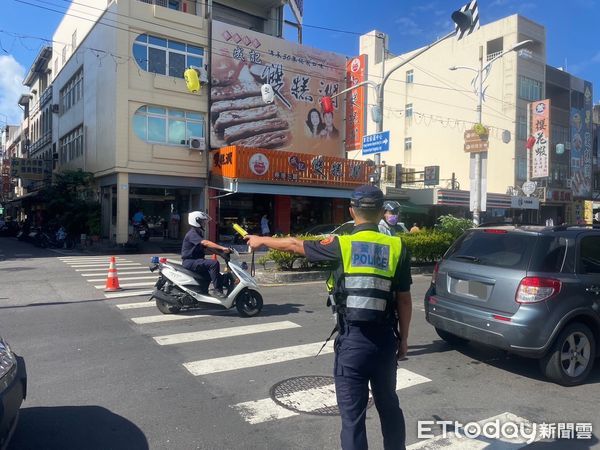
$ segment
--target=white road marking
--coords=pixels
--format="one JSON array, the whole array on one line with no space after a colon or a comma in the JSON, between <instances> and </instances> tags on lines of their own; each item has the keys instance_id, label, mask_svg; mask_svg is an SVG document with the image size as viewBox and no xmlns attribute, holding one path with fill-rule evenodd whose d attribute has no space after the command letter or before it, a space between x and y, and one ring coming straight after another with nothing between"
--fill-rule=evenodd
<instances>
[{"instance_id":1,"label":"white road marking","mask_svg":"<svg viewBox=\"0 0 600 450\"><path fill-rule=\"evenodd\" d=\"M79 257L60 257L56 258L64 262L85 261L96 261L100 260L104 261L106 260L110 260L110 256L83 256ZM122 261L126 260L126 258L116 257L117 262L118 261Z\"/></svg>"},{"instance_id":2,"label":"white road marking","mask_svg":"<svg viewBox=\"0 0 600 450\"><path fill-rule=\"evenodd\" d=\"M96 266L96 268L75 268L75 272L97 272L102 270L106 272L109 268L109 264L105 266L101 266L101 267ZM124 270L133 270L142 269L143 266L138 267L136 266L134 267L125 267ZM117 268L117 272L122 272L120 271L118 266ZM142 273L149 273L149 270L146 270L146 271Z\"/></svg>"},{"instance_id":3,"label":"white road marking","mask_svg":"<svg viewBox=\"0 0 600 450\"><path fill-rule=\"evenodd\" d=\"M290 321L281 321L279 322L225 328L195 332L183 333L153 337L153 339L160 345L169 345L218 339L223 338L247 335L260 333L302 327Z\"/></svg>"},{"instance_id":4,"label":"white road marking","mask_svg":"<svg viewBox=\"0 0 600 450\"><path fill-rule=\"evenodd\" d=\"M245 421L251 424L256 424L295 416L300 414L276 404L270 397L256 401L251 401L230 406L239 411ZM327 407L335 406L337 402L335 395L335 385L331 384L316 388L294 392L280 398L283 403L290 403L301 405L303 411L312 411ZM405 369L398 369L396 379L396 391L431 381L427 378Z\"/></svg>"},{"instance_id":5,"label":"white road marking","mask_svg":"<svg viewBox=\"0 0 600 450\"><path fill-rule=\"evenodd\" d=\"M146 301L144 302L140 302L124 304L120 304L116 305L116 307L122 310L131 309L135 309L149 307L155 307L156 303L153 301Z\"/></svg>"},{"instance_id":6,"label":"white road marking","mask_svg":"<svg viewBox=\"0 0 600 450\"><path fill-rule=\"evenodd\" d=\"M315 356L323 344L322 342L273 349L269 350L236 355L211 359L188 362L183 364L189 372L196 376L209 374L246 368L255 367L309 357ZM331 340L321 352L321 354L333 353L333 343Z\"/></svg>"},{"instance_id":7,"label":"white road marking","mask_svg":"<svg viewBox=\"0 0 600 450\"><path fill-rule=\"evenodd\" d=\"M69 267L76 268L86 268L90 267L91 268L95 267L97 268L100 266L104 267L104 266L108 267L110 263L102 262L104 263L92 264L82 264L72 265ZM127 262L125 263L117 263L116 266L117 270L119 267L128 266L126 267L137 266L142 266L142 264L133 262Z\"/></svg>"},{"instance_id":8,"label":"white road marking","mask_svg":"<svg viewBox=\"0 0 600 450\"><path fill-rule=\"evenodd\" d=\"M147 281L145 282L125 283L123 283L119 282L119 286L122 288L139 287L150 286L154 286L155 282L156 281ZM104 285L95 285L94 287L97 289L104 289L106 285L102 284Z\"/></svg>"},{"instance_id":9,"label":"white road marking","mask_svg":"<svg viewBox=\"0 0 600 450\"><path fill-rule=\"evenodd\" d=\"M123 298L137 296L147 295L152 294L153 290L137 290L133 291L120 292L108 293L104 293L105 297L110 299L113 298Z\"/></svg>"},{"instance_id":10,"label":"white road marking","mask_svg":"<svg viewBox=\"0 0 600 450\"><path fill-rule=\"evenodd\" d=\"M132 321L137 324L145 324L166 322L182 320L210 317L206 315L184 315L180 314L166 315L157 315L131 318Z\"/></svg>"},{"instance_id":11,"label":"white road marking","mask_svg":"<svg viewBox=\"0 0 600 450\"><path fill-rule=\"evenodd\" d=\"M147 270L143 271L135 271L131 272L127 271L119 271L118 269L117 273L119 276L123 275L125 276L130 275L143 274L147 274L151 273ZM96 273L81 273L80 275L84 277L100 276L104 276L106 279L107 271L107 270L104 271Z\"/></svg>"},{"instance_id":12,"label":"white road marking","mask_svg":"<svg viewBox=\"0 0 600 450\"><path fill-rule=\"evenodd\" d=\"M522 433L514 433L515 429L512 426L508 428L511 438L503 437L499 440L488 438L482 435L475 438L466 438L462 429L458 437L455 432L448 432L446 436L440 435L411 445L406 448L410 450L480 450L485 448L497 450L517 450L529 445L525 436L517 436ZM522 427L526 430L526 434L533 433L534 424L526 419L515 415L509 412L478 421L480 427L498 421L500 427L505 423L510 422ZM465 428L469 433L473 433L475 427L471 426ZM537 436L534 437L534 442L542 439L538 430Z\"/></svg>"},{"instance_id":13,"label":"white road marking","mask_svg":"<svg viewBox=\"0 0 600 450\"><path fill-rule=\"evenodd\" d=\"M128 274L118 274L118 277L120 281L138 280L157 280L157 275L143 276L136 276L130 277L126 275ZM104 278L94 279L88 279L85 281L90 282L99 282L107 280L105 275Z\"/></svg>"}]
</instances>

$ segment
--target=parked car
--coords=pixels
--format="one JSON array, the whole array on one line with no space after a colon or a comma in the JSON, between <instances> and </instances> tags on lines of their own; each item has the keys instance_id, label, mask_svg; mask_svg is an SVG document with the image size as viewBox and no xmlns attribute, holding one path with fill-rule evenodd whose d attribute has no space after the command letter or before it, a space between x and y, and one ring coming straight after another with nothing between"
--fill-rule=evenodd
<instances>
[{"instance_id":1,"label":"parked car","mask_svg":"<svg viewBox=\"0 0 600 450\"><path fill-rule=\"evenodd\" d=\"M314 225L295 234L299 235L322 235L329 234L339 225L335 224L320 224L318 225Z\"/></svg>"},{"instance_id":2,"label":"parked car","mask_svg":"<svg viewBox=\"0 0 600 450\"><path fill-rule=\"evenodd\" d=\"M342 235L351 234L354 227L354 221L352 220L344 223L340 225L331 232L331 234L340 235ZM402 228L403 232L408 233L409 231L403 222L398 222L397 225Z\"/></svg>"},{"instance_id":3,"label":"parked car","mask_svg":"<svg viewBox=\"0 0 600 450\"><path fill-rule=\"evenodd\" d=\"M25 363L23 359L12 352L6 341L0 337L0 449L6 448L18 421L19 408L26 396L27 386L27 381Z\"/></svg>"},{"instance_id":4,"label":"parked car","mask_svg":"<svg viewBox=\"0 0 600 450\"><path fill-rule=\"evenodd\" d=\"M427 321L434 326L439 336L450 344L460 345L473 341L539 360L540 368L548 379L566 386L581 384L589 374L599 353L600 323L600 227L569 226L553 227L525 226L488 226L467 231L449 249L434 270L431 286L425 296L424 303Z\"/></svg>"}]
</instances>

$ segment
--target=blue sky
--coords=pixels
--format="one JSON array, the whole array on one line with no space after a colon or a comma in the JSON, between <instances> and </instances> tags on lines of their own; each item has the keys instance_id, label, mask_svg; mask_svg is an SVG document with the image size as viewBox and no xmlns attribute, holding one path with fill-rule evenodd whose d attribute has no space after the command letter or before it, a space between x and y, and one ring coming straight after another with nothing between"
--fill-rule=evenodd
<instances>
[{"instance_id":1,"label":"blue sky","mask_svg":"<svg viewBox=\"0 0 600 450\"><path fill-rule=\"evenodd\" d=\"M450 13L464 4L467 0L370 0L366 2L355 0L304 0L305 24L361 33L376 29L390 34L390 52L398 54L426 45L452 29ZM600 102L600 40L597 35L600 16L600 0L478 0L482 25L512 14L519 13L545 26L547 34L547 58L550 65L567 68L573 74L593 82L595 103ZM14 33L51 39L54 30L61 19L61 15L39 7L65 11L69 0L2 0L2 10L0 18L0 125L7 120L11 123L17 123L21 112L16 103L18 96L25 91L21 81L43 43L39 40L14 37ZM333 32L305 26L303 43L352 56L358 52L358 35L347 33ZM97 0L99 5L105 4L105 0Z\"/></svg>"}]
</instances>

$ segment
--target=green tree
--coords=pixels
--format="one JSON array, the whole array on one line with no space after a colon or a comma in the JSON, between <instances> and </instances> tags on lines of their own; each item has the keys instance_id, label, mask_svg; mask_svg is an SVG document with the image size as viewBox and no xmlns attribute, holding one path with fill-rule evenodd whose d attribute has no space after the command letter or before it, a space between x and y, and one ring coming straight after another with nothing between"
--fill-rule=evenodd
<instances>
[{"instance_id":1,"label":"green tree","mask_svg":"<svg viewBox=\"0 0 600 450\"><path fill-rule=\"evenodd\" d=\"M100 205L95 198L94 177L92 173L88 172L69 170L55 175L52 185L42 190L40 195L47 207L49 222L50 226L64 226L69 234L77 235L82 233L91 234L100 234Z\"/></svg>"},{"instance_id":2,"label":"green tree","mask_svg":"<svg viewBox=\"0 0 600 450\"><path fill-rule=\"evenodd\" d=\"M470 219L462 218L458 218L449 214L438 217L438 224L436 228L439 232L446 233L450 234L454 240L462 235L465 231L474 226L474 222Z\"/></svg>"}]
</instances>

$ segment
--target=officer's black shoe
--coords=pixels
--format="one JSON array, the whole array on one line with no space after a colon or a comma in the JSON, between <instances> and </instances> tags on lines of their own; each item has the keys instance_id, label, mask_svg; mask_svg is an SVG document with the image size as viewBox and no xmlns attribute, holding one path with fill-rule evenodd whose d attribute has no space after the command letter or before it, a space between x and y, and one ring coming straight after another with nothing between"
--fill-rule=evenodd
<instances>
[{"instance_id":1,"label":"officer's black shoe","mask_svg":"<svg viewBox=\"0 0 600 450\"><path fill-rule=\"evenodd\" d=\"M226 295L223 291L216 289L210 289L209 291L209 295L213 296L213 297L222 299L226 297Z\"/></svg>"}]
</instances>

